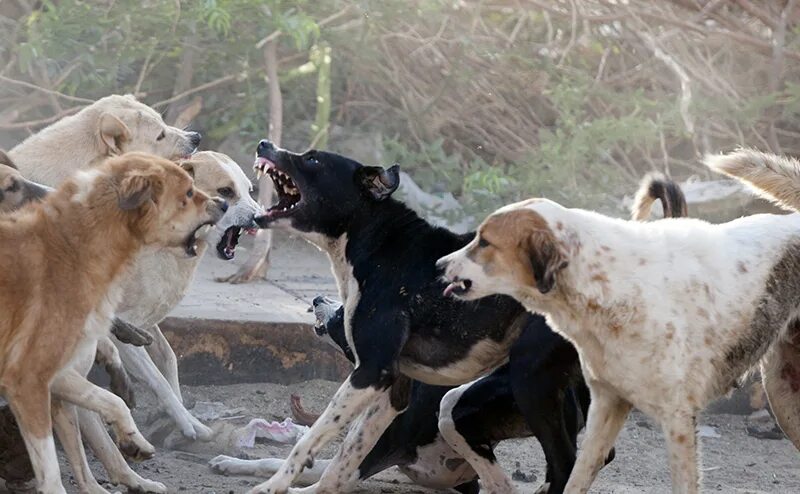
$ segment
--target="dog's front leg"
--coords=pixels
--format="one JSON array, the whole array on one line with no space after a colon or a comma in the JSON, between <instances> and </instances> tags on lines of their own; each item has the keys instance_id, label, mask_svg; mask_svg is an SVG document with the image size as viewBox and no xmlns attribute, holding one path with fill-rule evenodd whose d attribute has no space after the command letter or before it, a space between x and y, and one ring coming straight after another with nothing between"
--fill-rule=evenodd
<instances>
[{"instance_id":1,"label":"dog's front leg","mask_svg":"<svg viewBox=\"0 0 800 494\"><path fill-rule=\"evenodd\" d=\"M81 439L81 433L79 428L77 411L75 406L58 400L53 400L52 409L53 425L73 471L74 476L80 492L87 494L108 494L107 490L101 487L90 470Z\"/></svg>"},{"instance_id":2,"label":"dog's front leg","mask_svg":"<svg viewBox=\"0 0 800 494\"><path fill-rule=\"evenodd\" d=\"M90 447L105 469L112 484L127 486L129 492L166 494L167 488L162 483L143 478L131 469L110 436L99 415L88 410L78 409L80 427L83 435Z\"/></svg>"},{"instance_id":3,"label":"dog's front leg","mask_svg":"<svg viewBox=\"0 0 800 494\"><path fill-rule=\"evenodd\" d=\"M680 494L697 494L699 487L696 441L696 422L693 411L673 413L662 425L669 452L672 486L673 493Z\"/></svg>"},{"instance_id":4,"label":"dog's front leg","mask_svg":"<svg viewBox=\"0 0 800 494\"><path fill-rule=\"evenodd\" d=\"M158 325L154 325L150 328L149 332L153 339L153 343L147 346L146 350L157 367L168 383L180 402L183 403L179 382L177 362L177 358L174 352L166 338L161 331Z\"/></svg>"},{"instance_id":5,"label":"dog's front leg","mask_svg":"<svg viewBox=\"0 0 800 494\"><path fill-rule=\"evenodd\" d=\"M408 405L411 388L411 380L405 376L400 375L392 386L382 391L373 403L362 414L349 432L331 463L323 474L314 493L319 494L327 493L331 494L342 493L350 491L360 478L360 466L390 424Z\"/></svg>"},{"instance_id":6,"label":"dog's front leg","mask_svg":"<svg viewBox=\"0 0 800 494\"><path fill-rule=\"evenodd\" d=\"M577 459L564 492L580 494L587 493L597 474L604 465L607 457L620 431L631 408L631 404L612 392L599 385L592 383L587 380L591 393L591 402L588 414L585 437L581 445Z\"/></svg>"},{"instance_id":7,"label":"dog's front leg","mask_svg":"<svg viewBox=\"0 0 800 494\"><path fill-rule=\"evenodd\" d=\"M106 390L93 384L73 369L67 368L58 374L51 385L51 391L53 396L98 413L114 427L120 449L132 458L141 460L152 457L155 452L153 447L141 434L135 424L129 410L122 399Z\"/></svg>"},{"instance_id":8,"label":"dog's front leg","mask_svg":"<svg viewBox=\"0 0 800 494\"><path fill-rule=\"evenodd\" d=\"M285 494L295 479L299 477L304 468L312 466L315 456L319 450L338 435L342 431L376 399L383 392L373 387L357 388L352 383L352 373L335 393L328 406L306 434L296 443L288 457L279 470L270 480L255 487L250 494Z\"/></svg>"},{"instance_id":9,"label":"dog's front leg","mask_svg":"<svg viewBox=\"0 0 800 494\"><path fill-rule=\"evenodd\" d=\"M152 360L150 356L143 348L117 343L117 348L127 371L138 381L143 383L156 395L159 404L175 422L184 436L193 440L210 440L214 435L213 431L198 420L184 407L179 398L173 391L171 386Z\"/></svg>"}]
</instances>

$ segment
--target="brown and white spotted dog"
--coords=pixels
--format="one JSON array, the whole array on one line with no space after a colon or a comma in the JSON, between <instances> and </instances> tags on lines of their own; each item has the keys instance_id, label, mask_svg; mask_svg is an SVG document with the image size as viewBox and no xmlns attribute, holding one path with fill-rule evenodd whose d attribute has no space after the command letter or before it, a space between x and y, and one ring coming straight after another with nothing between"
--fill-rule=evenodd
<instances>
[{"instance_id":1,"label":"brown and white spotted dog","mask_svg":"<svg viewBox=\"0 0 800 494\"><path fill-rule=\"evenodd\" d=\"M572 493L587 492L632 407L637 407L660 423L667 439L674 492L693 493L699 489L695 428L696 415L713 400L730 390L741 376L760 364L766 392L781 427L794 445L800 448L800 215L755 215L718 225L687 218L643 223L613 219L591 211L571 209L541 198L505 206L487 217L470 244L438 261L450 283L447 291L469 301L493 294L507 294L519 300L528 310L546 315L548 323L577 347L591 398L586 435L565 491ZM800 163L771 155L742 151L708 159L710 168L741 178L791 208L800 207Z\"/></svg>"}]
</instances>

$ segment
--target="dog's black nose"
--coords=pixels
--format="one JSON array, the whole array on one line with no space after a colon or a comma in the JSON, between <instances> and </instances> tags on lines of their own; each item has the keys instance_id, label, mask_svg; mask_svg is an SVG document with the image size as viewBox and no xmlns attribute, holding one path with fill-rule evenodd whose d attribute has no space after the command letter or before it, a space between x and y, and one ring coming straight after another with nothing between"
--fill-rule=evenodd
<instances>
[{"instance_id":1,"label":"dog's black nose","mask_svg":"<svg viewBox=\"0 0 800 494\"><path fill-rule=\"evenodd\" d=\"M326 298L323 296L318 296L313 299L312 303L313 307L316 307L325 303L326 303Z\"/></svg>"},{"instance_id":2,"label":"dog's black nose","mask_svg":"<svg viewBox=\"0 0 800 494\"><path fill-rule=\"evenodd\" d=\"M227 212L229 205L227 201L223 199L218 198L214 199L218 202L220 208L223 212Z\"/></svg>"},{"instance_id":3,"label":"dog's black nose","mask_svg":"<svg viewBox=\"0 0 800 494\"><path fill-rule=\"evenodd\" d=\"M188 136L190 142L193 147L198 147L201 141L202 137L201 133L195 132L190 132L189 131Z\"/></svg>"},{"instance_id":4,"label":"dog's black nose","mask_svg":"<svg viewBox=\"0 0 800 494\"><path fill-rule=\"evenodd\" d=\"M257 155L260 157L269 157L273 153L274 153L276 149L273 143L268 140L264 139L259 142L257 150Z\"/></svg>"}]
</instances>

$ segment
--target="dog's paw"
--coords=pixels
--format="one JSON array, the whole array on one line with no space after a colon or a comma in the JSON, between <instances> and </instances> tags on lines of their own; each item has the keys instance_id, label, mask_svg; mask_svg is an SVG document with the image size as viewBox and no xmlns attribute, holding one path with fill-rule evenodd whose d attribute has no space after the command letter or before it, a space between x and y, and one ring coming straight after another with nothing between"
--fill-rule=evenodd
<instances>
[{"instance_id":1,"label":"dog's paw","mask_svg":"<svg viewBox=\"0 0 800 494\"><path fill-rule=\"evenodd\" d=\"M125 456L133 461L138 462L150 459L155 455L155 448L140 435L137 431L121 438L118 445L119 449Z\"/></svg>"},{"instance_id":2,"label":"dog's paw","mask_svg":"<svg viewBox=\"0 0 800 494\"><path fill-rule=\"evenodd\" d=\"M127 471L119 472L109 475L109 479L113 484L125 486L128 493L141 493L166 494L168 491L167 487L162 483L143 478L128 467Z\"/></svg>"},{"instance_id":3,"label":"dog's paw","mask_svg":"<svg viewBox=\"0 0 800 494\"><path fill-rule=\"evenodd\" d=\"M209 468L215 473L225 475L233 475L247 473L246 471L242 471L239 467L245 460L243 460L233 457L225 455L219 455L209 461Z\"/></svg>"},{"instance_id":4,"label":"dog's paw","mask_svg":"<svg viewBox=\"0 0 800 494\"><path fill-rule=\"evenodd\" d=\"M140 481L132 485L126 485L128 494L129 493L163 494L169 492L164 484L146 479L141 478Z\"/></svg>"}]
</instances>

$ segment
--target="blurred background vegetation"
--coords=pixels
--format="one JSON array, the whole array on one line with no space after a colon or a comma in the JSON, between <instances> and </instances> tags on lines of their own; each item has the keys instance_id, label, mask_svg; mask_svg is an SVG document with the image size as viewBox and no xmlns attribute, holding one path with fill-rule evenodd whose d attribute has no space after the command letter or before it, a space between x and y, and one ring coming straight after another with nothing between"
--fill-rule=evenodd
<instances>
[{"instance_id":1,"label":"blurred background vegetation","mask_svg":"<svg viewBox=\"0 0 800 494\"><path fill-rule=\"evenodd\" d=\"M132 93L164 113L167 122L191 126L205 133L204 147L230 153L247 169L257 140L268 134L294 150L312 146L348 152L365 161L399 162L425 191L454 194L469 212L480 212L518 198L539 195L577 206L603 207L633 189L642 174L654 169L681 179L704 174L697 157L742 145L800 155L800 47L798 41L800 14L795 1L717 0L327 0L323 1L181 0L0 0L0 145L10 147L25 136L109 93Z\"/></svg>"}]
</instances>

